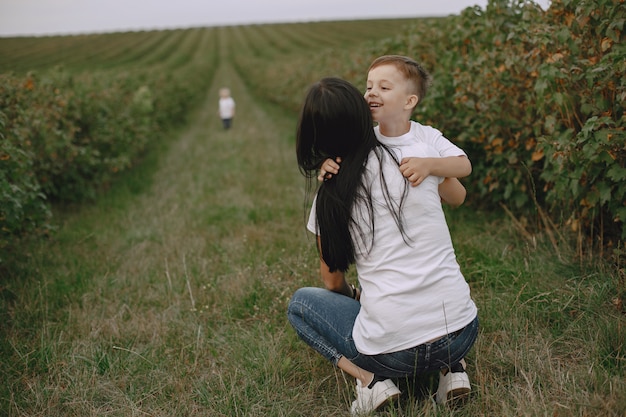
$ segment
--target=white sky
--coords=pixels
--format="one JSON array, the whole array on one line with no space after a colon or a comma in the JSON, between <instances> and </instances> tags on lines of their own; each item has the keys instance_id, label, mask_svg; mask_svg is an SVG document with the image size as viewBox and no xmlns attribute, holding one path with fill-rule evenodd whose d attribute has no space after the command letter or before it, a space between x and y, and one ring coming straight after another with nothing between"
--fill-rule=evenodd
<instances>
[{"instance_id":1,"label":"white sky","mask_svg":"<svg viewBox=\"0 0 626 417\"><path fill-rule=\"evenodd\" d=\"M257 23L298 22L325 20L344 20L372 18L441 16L460 13L466 7L476 5L484 8L488 0L201 0L0 0L0 36L66 34L180 28L199 26L215 26ZM551 0L536 0L545 9Z\"/></svg>"}]
</instances>

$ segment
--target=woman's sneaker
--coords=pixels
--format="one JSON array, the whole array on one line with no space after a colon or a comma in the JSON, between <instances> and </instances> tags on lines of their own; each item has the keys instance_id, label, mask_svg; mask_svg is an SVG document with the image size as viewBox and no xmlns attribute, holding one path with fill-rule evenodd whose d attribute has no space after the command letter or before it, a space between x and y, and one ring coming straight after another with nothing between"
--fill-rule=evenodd
<instances>
[{"instance_id":1,"label":"woman's sneaker","mask_svg":"<svg viewBox=\"0 0 626 417\"><path fill-rule=\"evenodd\" d=\"M445 374L440 373L439 384L436 396L436 402L439 404L443 404L451 402L461 402L467 399L471 390L468 374L464 371L458 371L456 372L452 371Z\"/></svg>"},{"instance_id":2,"label":"woman's sneaker","mask_svg":"<svg viewBox=\"0 0 626 417\"><path fill-rule=\"evenodd\" d=\"M356 398L352 404L351 411L352 415L356 416L369 413L379 408L388 402L397 399L401 393L392 380L388 379L376 382L371 389L367 387L362 387L360 380L357 379L356 392Z\"/></svg>"}]
</instances>

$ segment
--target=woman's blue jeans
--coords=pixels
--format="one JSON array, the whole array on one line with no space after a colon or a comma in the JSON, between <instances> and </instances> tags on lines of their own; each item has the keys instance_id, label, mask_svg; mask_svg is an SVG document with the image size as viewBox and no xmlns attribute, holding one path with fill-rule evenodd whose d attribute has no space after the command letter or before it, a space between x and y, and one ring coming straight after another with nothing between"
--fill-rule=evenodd
<instances>
[{"instance_id":1,"label":"woman's blue jeans","mask_svg":"<svg viewBox=\"0 0 626 417\"><path fill-rule=\"evenodd\" d=\"M418 375L452 367L465 357L476 340L478 333L478 321L477 317L467 326L459 331L445 336L430 343L426 343L412 348L391 353L372 355L363 355L358 352L352 337L352 331L360 306L359 302L343 295L321 288L301 288L295 292L288 307L288 318L300 338L335 365L343 355L358 366L379 376L390 378L398 378Z\"/></svg>"}]
</instances>

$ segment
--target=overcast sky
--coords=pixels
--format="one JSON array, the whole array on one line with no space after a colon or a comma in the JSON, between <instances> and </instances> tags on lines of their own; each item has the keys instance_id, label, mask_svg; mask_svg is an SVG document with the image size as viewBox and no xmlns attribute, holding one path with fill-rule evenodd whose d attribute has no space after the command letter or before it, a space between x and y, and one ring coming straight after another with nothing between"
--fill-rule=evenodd
<instances>
[{"instance_id":1,"label":"overcast sky","mask_svg":"<svg viewBox=\"0 0 626 417\"><path fill-rule=\"evenodd\" d=\"M478 5L484 8L488 0L291 0L0 0L0 36L66 34L178 28L258 23L297 22L324 20L343 20L371 18L440 16L459 13L468 6ZM544 9L550 0L536 0Z\"/></svg>"}]
</instances>

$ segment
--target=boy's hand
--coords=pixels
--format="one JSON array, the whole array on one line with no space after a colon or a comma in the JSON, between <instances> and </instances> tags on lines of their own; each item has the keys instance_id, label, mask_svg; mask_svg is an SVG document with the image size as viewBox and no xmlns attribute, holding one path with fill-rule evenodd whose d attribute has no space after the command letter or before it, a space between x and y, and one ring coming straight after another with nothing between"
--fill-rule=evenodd
<instances>
[{"instance_id":1,"label":"boy's hand","mask_svg":"<svg viewBox=\"0 0 626 417\"><path fill-rule=\"evenodd\" d=\"M430 174L430 166L431 158L406 157L402 159L400 166L400 170L403 176L408 179L412 186L417 186L423 182Z\"/></svg>"},{"instance_id":2,"label":"boy's hand","mask_svg":"<svg viewBox=\"0 0 626 417\"><path fill-rule=\"evenodd\" d=\"M318 181L322 182L330 180L334 175L338 174L341 162L341 158L337 157L335 161L329 158L325 160L322 164L320 168L320 173L318 176Z\"/></svg>"}]
</instances>

